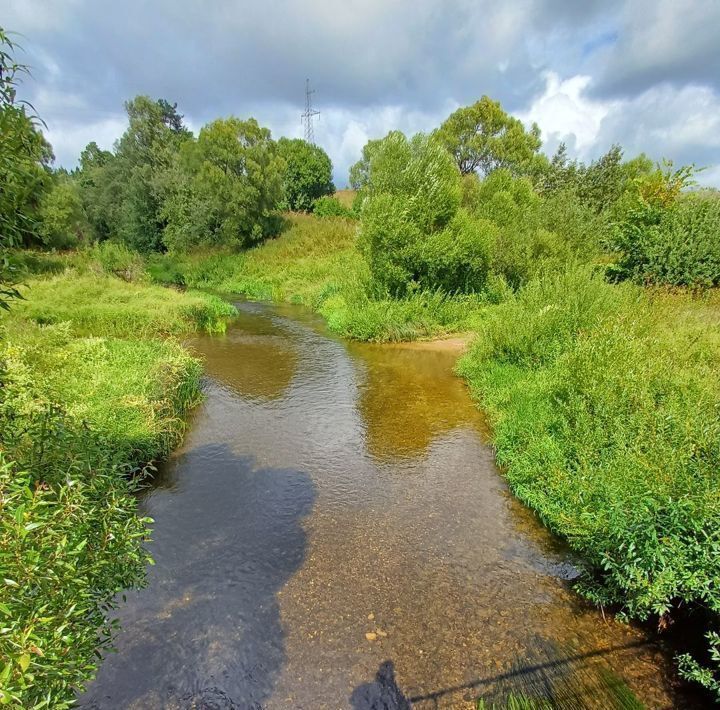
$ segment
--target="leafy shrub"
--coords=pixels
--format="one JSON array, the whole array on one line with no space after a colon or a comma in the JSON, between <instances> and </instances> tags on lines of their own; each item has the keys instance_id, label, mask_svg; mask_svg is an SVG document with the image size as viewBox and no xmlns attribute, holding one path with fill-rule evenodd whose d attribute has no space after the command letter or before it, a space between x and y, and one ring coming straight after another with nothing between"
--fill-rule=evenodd
<instances>
[{"instance_id":1,"label":"leafy shrub","mask_svg":"<svg viewBox=\"0 0 720 710\"><path fill-rule=\"evenodd\" d=\"M142 584L148 556L142 548L149 521L137 516L136 482L127 477L136 467L168 452L183 434L183 413L199 399L200 364L178 345L168 341L131 341L97 338L74 338L67 324L44 328L12 320L0 341L0 442L0 566L4 582L0 588L0 679L0 700L11 707L71 707L77 687L93 676L100 656L108 650L116 624L108 614L119 592Z\"/></svg>"},{"instance_id":2,"label":"leafy shrub","mask_svg":"<svg viewBox=\"0 0 720 710\"><path fill-rule=\"evenodd\" d=\"M547 212L542 199L538 196L528 178L516 178L507 169L497 169L481 182L471 175L464 178L464 203L473 215L496 226L495 235L489 250L492 270L514 289L518 289L543 270L561 267L572 261L581 249L569 238L548 230L545 225Z\"/></svg>"},{"instance_id":3,"label":"leafy shrub","mask_svg":"<svg viewBox=\"0 0 720 710\"><path fill-rule=\"evenodd\" d=\"M720 702L720 633L711 631L706 634L706 639L708 643L710 661L714 665L714 670L709 667L701 665L696 659L689 654L682 654L679 659L679 666L681 674L689 680L695 681L712 692L715 696L718 702Z\"/></svg>"},{"instance_id":4,"label":"leafy shrub","mask_svg":"<svg viewBox=\"0 0 720 710\"><path fill-rule=\"evenodd\" d=\"M403 296L418 288L432 290L438 287L451 291L481 291L488 272L491 225L475 221L460 207L461 193L460 176L447 152L433 139L420 135L409 141L400 133L392 133L374 148L361 214L360 246L367 259L374 282L394 296Z\"/></svg>"},{"instance_id":5,"label":"leafy shrub","mask_svg":"<svg viewBox=\"0 0 720 710\"><path fill-rule=\"evenodd\" d=\"M416 260L418 269L417 282L421 289L431 290L439 288L447 293L477 293L484 289L489 274L492 250L497 239L497 227L490 221L473 219L463 210L459 210L445 229L433 234L426 239Z\"/></svg>"},{"instance_id":6,"label":"leafy shrub","mask_svg":"<svg viewBox=\"0 0 720 710\"><path fill-rule=\"evenodd\" d=\"M338 199L330 196L324 196L314 200L312 210L315 215L322 218L329 217L335 217L352 218L355 216L352 210L342 205Z\"/></svg>"},{"instance_id":7,"label":"leafy shrub","mask_svg":"<svg viewBox=\"0 0 720 710\"><path fill-rule=\"evenodd\" d=\"M612 245L619 254L619 258L611 273L617 278L630 278L642 283L648 282L681 286L697 286L706 287L720 285L720 200L690 195L667 207L644 203L639 204L628 212L623 221L618 224L612 239Z\"/></svg>"},{"instance_id":8,"label":"leafy shrub","mask_svg":"<svg viewBox=\"0 0 720 710\"><path fill-rule=\"evenodd\" d=\"M107 615L118 592L142 584L147 557L139 544L147 537L147 520L136 516L137 503L128 484L111 460L103 459L98 444L68 436L66 423L56 412L49 416L32 424L49 452L62 447L64 458L52 481L0 453L0 494L4 503L0 515L0 559L4 580L0 596L0 614L3 618L0 645L3 664L0 700L9 706L66 708L74 705L75 689L94 676L98 655L109 649L114 628Z\"/></svg>"}]
</instances>

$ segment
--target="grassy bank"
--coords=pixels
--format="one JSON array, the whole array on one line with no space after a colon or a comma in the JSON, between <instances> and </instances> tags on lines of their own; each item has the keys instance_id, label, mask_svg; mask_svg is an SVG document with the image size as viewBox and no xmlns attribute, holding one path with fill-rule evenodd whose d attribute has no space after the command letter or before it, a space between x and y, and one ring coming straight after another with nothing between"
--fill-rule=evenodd
<instances>
[{"instance_id":1,"label":"grassy bank","mask_svg":"<svg viewBox=\"0 0 720 710\"><path fill-rule=\"evenodd\" d=\"M611 286L584 270L540 279L487 316L473 350L461 361L460 370L493 423L497 458L515 494L536 511L549 527L568 540L587 562L587 574L580 589L595 602L617 608L635 618L670 615L677 604L695 603L719 611L720 509L720 350L712 303L695 303L682 295L674 301L677 312L694 311L696 323L674 317L667 307L668 295L653 297L634 287Z\"/></svg>"},{"instance_id":2,"label":"grassy bank","mask_svg":"<svg viewBox=\"0 0 720 710\"><path fill-rule=\"evenodd\" d=\"M137 517L132 473L170 451L184 433L183 415L199 398L200 363L167 335L221 329L234 310L219 299L203 294L181 293L142 282L128 283L106 271L100 261L84 254L57 260L52 269L41 256L25 275L24 298L0 319L0 442L0 564L5 582L0 589L0 658L0 700L14 707L66 707L72 702L75 688L93 675L100 653L110 644L113 630L106 613L118 591L142 584L147 557L141 545L148 535L147 521Z\"/></svg>"},{"instance_id":3,"label":"grassy bank","mask_svg":"<svg viewBox=\"0 0 720 710\"><path fill-rule=\"evenodd\" d=\"M441 292L420 292L402 299L392 299L373 291L368 267L356 244L357 222L340 218L319 219L310 215L288 215L286 231L278 237L243 253L218 250L178 255L153 255L148 264L148 273L156 282L242 294L254 299L284 301L308 306L325 317L331 330L345 337L379 342L411 340L468 330L473 326L479 312L488 301L488 296L449 297Z\"/></svg>"}]
</instances>

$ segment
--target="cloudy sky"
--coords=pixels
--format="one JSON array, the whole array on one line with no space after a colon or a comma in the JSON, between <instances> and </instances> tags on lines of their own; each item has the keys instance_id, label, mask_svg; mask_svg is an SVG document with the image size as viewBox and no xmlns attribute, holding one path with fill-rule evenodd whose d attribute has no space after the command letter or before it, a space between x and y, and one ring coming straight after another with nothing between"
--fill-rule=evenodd
<instances>
[{"instance_id":1,"label":"cloudy sky","mask_svg":"<svg viewBox=\"0 0 720 710\"><path fill-rule=\"evenodd\" d=\"M706 166L701 182L720 186L720 0L520 0L504 2L475 0L155 0L1 0L0 24L22 35L22 60L32 66L34 78L26 81L21 92L44 118L59 164L70 167L90 139L109 149L124 129L123 100L142 93L176 102L193 130L219 115L255 116L276 135L301 136L305 78L310 76L321 117L315 128L316 141L332 156L338 185L345 184L348 165L356 160L365 141L395 128L408 132L433 129L453 110L487 93L524 121L539 123L548 153L563 139L572 153L586 161L604 152L614 141L623 145L628 155L644 151L653 157Z\"/></svg>"}]
</instances>

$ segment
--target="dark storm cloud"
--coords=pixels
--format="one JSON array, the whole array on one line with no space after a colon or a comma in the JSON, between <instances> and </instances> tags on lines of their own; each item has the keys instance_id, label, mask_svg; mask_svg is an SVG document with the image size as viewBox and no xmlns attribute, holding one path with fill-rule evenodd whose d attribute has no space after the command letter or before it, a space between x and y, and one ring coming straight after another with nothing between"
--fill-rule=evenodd
<instances>
[{"instance_id":1,"label":"dark storm cloud","mask_svg":"<svg viewBox=\"0 0 720 710\"><path fill-rule=\"evenodd\" d=\"M631 97L654 86L665 83L680 87L688 83L709 85L720 90L720 2L715 0L639 0L628 4L618 18L617 40L603 52L599 59L597 80L593 91L594 95Z\"/></svg>"},{"instance_id":2,"label":"dark storm cloud","mask_svg":"<svg viewBox=\"0 0 720 710\"><path fill-rule=\"evenodd\" d=\"M304 76L310 76L322 88L324 100L338 106L359 106L409 103L418 108L437 106L450 98L465 102L486 91L510 104L520 104L538 89L538 75L526 41L538 28L547 33L582 24L597 14L600 4L551 1L518 3L510 7L495 3L426 1L300 2L276 0L260 3L244 3L221 0L212 3L129 0L123 3L105 2L44 3L23 1L32 11L18 12L31 51L37 50L60 65L59 74L50 77L46 66L35 66L38 81L51 80L56 91L82 95L91 109L102 111L116 110L120 100L141 92L176 100L191 114L224 113L246 103L262 101L301 103ZM53 22L35 21L40 14L53 16Z\"/></svg>"},{"instance_id":3,"label":"dark storm cloud","mask_svg":"<svg viewBox=\"0 0 720 710\"><path fill-rule=\"evenodd\" d=\"M711 88L703 107L716 104L720 71L720 1L716 0L518 0L508 3L471 0L347 0L341 3L316 0L266 0L262 2L179 0L7 0L2 24L23 33L27 61L34 66L34 79L22 89L47 122L60 164L71 164L82 145L95 136L107 148L123 129L122 101L141 93L174 101L195 128L221 115L257 116L278 134L298 134L305 77L312 79L323 114L317 135L335 162L341 182L365 139L395 128L408 131L433 129L452 109L488 93L517 115L546 117L541 125L550 145L561 136L585 156L603 151L607 139L645 146L649 139L667 142L654 153L691 155L720 160L704 123L685 105L685 121L698 126L694 135L655 127L658 90L667 85L670 104L690 85ZM567 96L546 101L548 71L559 77L560 92L565 79L582 78L582 91L571 97L576 115L570 122L562 118ZM594 135L599 145L587 148Z\"/></svg>"}]
</instances>

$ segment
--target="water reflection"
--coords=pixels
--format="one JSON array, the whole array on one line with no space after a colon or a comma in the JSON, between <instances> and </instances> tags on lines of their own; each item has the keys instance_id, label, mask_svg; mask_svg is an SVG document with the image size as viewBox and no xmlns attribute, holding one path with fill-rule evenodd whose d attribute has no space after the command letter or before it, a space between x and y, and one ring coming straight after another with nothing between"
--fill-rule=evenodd
<instances>
[{"instance_id":1,"label":"water reflection","mask_svg":"<svg viewBox=\"0 0 720 710\"><path fill-rule=\"evenodd\" d=\"M411 347L359 344L349 345L350 351L362 365L363 378L359 387L359 408L366 426L366 440L368 451L375 457L382 460L424 455L434 439L460 426L469 426L479 430L482 426L482 418L472 403L462 382L452 374L457 357L456 353L444 350L419 352Z\"/></svg>"},{"instance_id":2,"label":"water reflection","mask_svg":"<svg viewBox=\"0 0 720 710\"><path fill-rule=\"evenodd\" d=\"M281 398L290 386L298 366L298 356L292 341L272 317L266 314L256 312L246 303L232 326L224 336L200 337L190 341L190 345L201 355L208 375L218 380L241 396L259 400L271 401Z\"/></svg>"}]
</instances>

